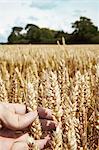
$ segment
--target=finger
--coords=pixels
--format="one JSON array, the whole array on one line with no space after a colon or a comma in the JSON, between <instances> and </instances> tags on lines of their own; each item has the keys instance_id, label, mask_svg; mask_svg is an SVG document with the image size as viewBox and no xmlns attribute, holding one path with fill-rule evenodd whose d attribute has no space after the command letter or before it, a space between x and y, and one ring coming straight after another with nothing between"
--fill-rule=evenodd
<instances>
[{"instance_id":1,"label":"finger","mask_svg":"<svg viewBox=\"0 0 99 150\"><path fill-rule=\"evenodd\" d=\"M49 135L47 136L43 139L39 140L35 140L36 145L37 145L40 150L44 148L47 144L50 139Z\"/></svg>"},{"instance_id":2,"label":"finger","mask_svg":"<svg viewBox=\"0 0 99 150\"><path fill-rule=\"evenodd\" d=\"M20 104L16 103L17 104L7 103L1 102L2 106L3 105L8 109L18 114L25 114L26 112L26 106L24 104Z\"/></svg>"},{"instance_id":3,"label":"finger","mask_svg":"<svg viewBox=\"0 0 99 150\"><path fill-rule=\"evenodd\" d=\"M40 118L43 119L49 119L53 120L54 118L52 112L52 110L46 108L38 107L38 113Z\"/></svg>"},{"instance_id":4,"label":"finger","mask_svg":"<svg viewBox=\"0 0 99 150\"><path fill-rule=\"evenodd\" d=\"M12 147L11 150L29 150L28 144L25 142L21 142L17 141L19 142L15 142Z\"/></svg>"},{"instance_id":5,"label":"finger","mask_svg":"<svg viewBox=\"0 0 99 150\"><path fill-rule=\"evenodd\" d=\"M4 137L1 136L0 139L0 150L4 150L2 149L7 150L11 150L11 148L13 144L14 143L19 142L23 142L23 140L26 144L27 142L27 140L29 136L26 132L26 134L22 135L21 136L17 138L18 137L13 138L7 137L2 136Z\"/></svg>"},{"instance_id":6,"label":"finger","mask_svg":"<svg viewBox=\"0 0 99 150\"><path fill-rule=\"evenodd\" d=\"M1 112L0 118L4 125L8 128L14 130L21 130L29 126L36 118L38 114L37 115L37 111L31 112L28 113L24 115L14 114L10 111L9 110L5 110L4 106L2 109L2 114Z\"/></svg>"},{"instance_id":7,"label":"finger","mask_svg":"<svg viewBox=\"0 0 99 150\"><path fill-rule=\"evenodd\" d=\"M48 135L44 139L41 139L41 140L35 140L35 144L38 146L39 149L43 149L46 146L47 147L47 144L50 141L50 136ZM27 133L21 136L21 137L17 138L17 140L15 142L18 143L18 142L21 142L24 141L24 143L27 143L28 144L28 137L29 137L28 133ZM48 145L48 146L50 146ZM19 150L21 150L19 149ZM16 145L17 146L17 145ZM19 148L19 147L18 147ZM12 149L13 150L13 149ZM16 149L15 149L16 150ZM23 150L23 149L22 150Z\"/></svg>"},{"instance_id":8,"label":"finger","mask_svg":"<svg viewBox=\"0 0 99 150\"><path fill-rule=\"evenodd\" d=\"M24 134L15 140L18 141L22 141L27 142L28 136L29 138L29 134L27 133Z\"/></svg>"},{"instance_id":9,"label":"finger","mask_svg":"<svg viewBox=\"0 0 99 150\"><path fill-rule=\"evenodd\" d=\"M55 130L57 126L57 123L54 121L44 119L40 119L41 125L42 125L42 129L46 131Z\"/></svg>"},{"instance_id":10,"label":"finger","mask_svg":"<svg viewBox=\"0 0 99 150\"><path fill-rule=\"evenodd\" d=\"M9 129L3 129L1 130L0 131L0 137L10 138L9 139L11 138L16 139L14 138L24 139L22 138L27 138L29 135L25 133L24 135L22 131L13 131Z\"/></svg>"},{"instance_id":11,"label":"finger","mask_svg":"<svg viewBox=\"0 0 99 150\"><path fill-rule=\"evenodd\" d=\"M23 135L22 131L14 131L7 129L2 128L4 129L0 130L0 137L11 138L17 138L21 136L22 135Z\"/></svg>"}]
</instances>

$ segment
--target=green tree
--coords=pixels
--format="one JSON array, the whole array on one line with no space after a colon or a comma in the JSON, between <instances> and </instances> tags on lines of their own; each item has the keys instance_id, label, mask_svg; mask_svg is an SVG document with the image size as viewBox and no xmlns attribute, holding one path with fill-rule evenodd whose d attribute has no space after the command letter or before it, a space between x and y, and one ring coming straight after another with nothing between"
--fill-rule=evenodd
<instances>
[{"instance_id":1,"label":"green tree","mask_svg":"<svg viewBox=\"0 0 99 150\"><path fill-rule=\"evenodd\" d=\"M85 17L80 17L80 20L75 22L72 24L72 28L74 28L74 32L72 33L73 37L72 35L73 40L77 43L90 43L91 42L91 38L92 38L97 35L98 29L91 21L92 20Z\"/></svg>"},{"instance_id":2,"label":"green tree","mask_svg":"<svg viewBox=\"0 0 99 150\"><path fill-rule=\"evenodd\" d=\"M68 43L69 43L69 37L70 37L68 33L66 33L63 31L57 31L55 35L55 39L56 43L58 40L60 44L61 43L62 45L62 37L66 38L65 39L65 42Z\"/></svg>"},{"instance_id":3,"label":"green tree","mask_svg":"<svg viewBox=\"0 0 99 150\"><path fill-rule=\"evenodd\" d=\"M38 26L31 24L27 24L25 28L26 31L27 29L26 39L28 42L29 43L39 43L40 41L39 37L40 39L40 28Z\"/></svg>"},{"instance_id":4,"label":"green tree","mask_svg":"<svg viewBox=\"0 0 99 150\"><path fill-rule=\"evenodd\" d=\"M22 34L20 32L24 29L21 27L14 27L13 26L12 31L8 38L8 43L14 44L21 43L21 39L23 38Z\"/></svg>"},{"instance_id":5,"label":"green tree","mask_svg":"<svg viewBox=\"0 0 99 150\"><path fill-rule=\"evenodd\" d=\"M41 28L43 29L40 29L40 43L44 43L42 44L46 43L44 44L50 44L51 42L51 44L55 43L54 37L55 33L55 31L45 28Z\"/></svg>"},{"instance_id":6,"label":"green tree","mask_svg":"<svg viewBox=\"0 0 99 150\"><path fill-rule=\"evenodd\" d=\"M57 31L46 28L40 28L37 26L33 24L27 24L25 28L26 33L20 32L24 30L23 29L22 27L13 27L11 32L8 38L8 43L15 44L30 44L28 43L35 44L56 44L58 40L61 44L62 42L62 37L64 37L67 44L68 43L80 44L91 43L99 43L99 34L98 27L94 25L91 19L84 17L80 17L80 19L76 21L72 24L72 28L75 30L70 34L66 33L63 31Z\"/></svg>"}]
</instances>

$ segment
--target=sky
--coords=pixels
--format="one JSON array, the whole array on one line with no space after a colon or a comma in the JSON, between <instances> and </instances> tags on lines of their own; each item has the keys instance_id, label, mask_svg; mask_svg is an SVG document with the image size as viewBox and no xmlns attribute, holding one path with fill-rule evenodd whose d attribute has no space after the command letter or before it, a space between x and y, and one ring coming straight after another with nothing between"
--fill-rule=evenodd
<instances>
[{"instance_id":1,"label":"sky","mask_svg":"<svg viewBox=\"0 0 99 150\"><path fill-rule=\"evenodd\" d=\"M39 26L40 27L47 27L51 29L60 30L71 33L73 30L71 27L73 22L74 22L79 19L80 16L85 16L93 20L92 21L99 29L99 0L0 0L0 42L6 42L7 40L8 35L11 33L11 28L14 26L21 26L21 27L25 28L26 24L31 23Z\"/></svg>"}]
</instances>

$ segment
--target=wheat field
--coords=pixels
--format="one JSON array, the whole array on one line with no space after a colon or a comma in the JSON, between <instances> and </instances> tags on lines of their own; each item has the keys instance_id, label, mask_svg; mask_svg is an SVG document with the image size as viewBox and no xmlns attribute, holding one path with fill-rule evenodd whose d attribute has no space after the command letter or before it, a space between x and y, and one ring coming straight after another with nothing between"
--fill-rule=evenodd
<instances>
[{"instance_id":1,"label":"wheat field","mask_svg":"<svg viewBox=\"0 0 99 150\"><path fill-rule=\"evenodd\" d=\"M0 45L0 101L20 103L23 103L27 105L30 111L32 110L36 110L38 106L42 106L46 108L50 108L53 112L53 114L58 123L56 130L52 132L51 139L51 147L46 150L99 150L99 45L65 45L64 40L62 45L25 45ZM40 123L39 116L32 124L29 132L34 139L39 139L43 137L45 133L43 132ZM30 149L34 150L38 149L37 145L33 145Z\"/></svg>"}]
</instances>

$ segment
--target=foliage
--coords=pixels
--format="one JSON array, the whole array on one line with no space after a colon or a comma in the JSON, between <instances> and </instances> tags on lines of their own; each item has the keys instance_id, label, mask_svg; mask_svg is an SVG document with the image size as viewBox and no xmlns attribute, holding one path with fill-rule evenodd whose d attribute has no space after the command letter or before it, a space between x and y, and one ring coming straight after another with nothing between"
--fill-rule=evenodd
<instances>
[{"instance_id":1,"label":"foliage","mask_svg":"<svg viewBox=\"0 0 99 150\"><path fill-rule=\"evenodd\" d=\"M98 44L99 42L99 34L98 27L94 25L91 19L84 17L80 17L80 19L76 21L72 24L72 28L75 30L70 34L66 32L66 33L63 31L56 31L46 28L40 28L37 26L33 24L27 24L25 28L26 33L24 33L20 32L24 29L21 27L14 27L13 26L12 31L8 38L8 43L13 44L26 44L24 43L33 44L56 44L58 40L61 44L62 42L62 37L64 37L67 44L69 43L72 44L84 44L93 43Z\"/></svg>"},{"instance_id":2,"label":"foliage","mask_svg":"<svg viewBox=\"0 0 99 150\"><path fill-rule=\"evenodd\" d=\"M73 41L74 39L74 43L90 43L92 38L96 36L97 35L98 29L96 26L94 26L90 19L89 19L85 17L80 17L80 20L75 22L75 23L72 24L72 27L75 29L73 33L72 34L74 38Z\"/></svg>"}]
</instances>

